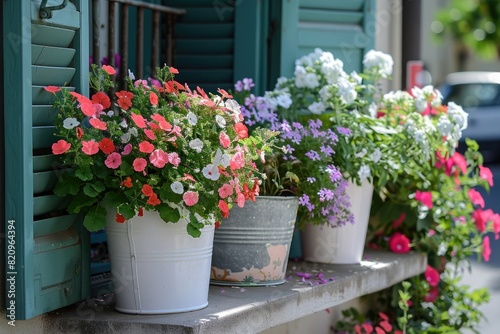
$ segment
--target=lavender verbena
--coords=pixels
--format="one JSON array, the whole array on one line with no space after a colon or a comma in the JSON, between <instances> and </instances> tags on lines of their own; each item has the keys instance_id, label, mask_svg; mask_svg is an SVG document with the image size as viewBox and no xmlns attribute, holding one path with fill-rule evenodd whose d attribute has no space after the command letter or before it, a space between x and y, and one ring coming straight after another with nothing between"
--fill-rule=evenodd
<instances>
[{"instance_id":1,"label":"lavender verbena","mask_svg":"<svg viewBox=\"0 0 500 334\"><path fill-rule=\"evenodd\" d=\"M350 201L346 192L347 182L333 162L335 148L340 136L349 136L349 129L341 129L338 134L325 126L320 119L311 119L306 124L277 118L277 111L281 104L287 104L286 95L281 94L281 99L268 93L261 97L250 94L251 79L246 79L235 84L235 97L244 103L242 110L247 126L261 126L280 131L280 141L283 151L275 152L273 156L267 156L263 169L269 177L261 186L261 193L271 195L295 195L299 197L298 225L302 226L309 223L320 224L342 225L355 222L350 211Z\"/></svg>"}]
</instances>

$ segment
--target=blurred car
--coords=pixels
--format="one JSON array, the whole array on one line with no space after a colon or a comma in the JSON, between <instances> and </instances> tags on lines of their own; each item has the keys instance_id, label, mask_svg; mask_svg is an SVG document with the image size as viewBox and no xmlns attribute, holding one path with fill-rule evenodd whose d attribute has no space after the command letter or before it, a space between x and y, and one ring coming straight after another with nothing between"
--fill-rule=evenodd
<instances>
[{"instance_id":1,"label":"blurred car","mask_svg":"<svg viewBox=\"0 0 500 334\"><path fill-rule=\"evenodd\" d=\"M464 141L466 137L476 140L480 146L480 151L484 153L486 159L495 159L500 157L500 72L481 72L470 71L450 73L446 76L442 85L439 89L443 96L443 101L446 105L450 100L461 106L469 114L468 119L468 127L463 132L462 140ZM462 142L459 147L459 151L462 151L464 145Z\"/></svg>"}]
</instances>

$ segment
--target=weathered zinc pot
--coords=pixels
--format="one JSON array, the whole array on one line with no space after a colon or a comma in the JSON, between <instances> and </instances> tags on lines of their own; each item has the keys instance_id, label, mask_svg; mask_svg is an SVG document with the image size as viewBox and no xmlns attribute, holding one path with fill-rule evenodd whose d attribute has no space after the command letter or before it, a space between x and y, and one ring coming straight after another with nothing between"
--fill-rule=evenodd
<instances>
[{"instance_id":1,"label":"weathered zinc pot","mask_svg":"<svg viewBox=\"0 0 500 334\"><path fill-rule=\"evenodd\" d=\"M255 202L247 201L243 208L235 207L230 211L229 218L224 220L219 228L215 230L211 274L211 283L215 284L240 286L273 285L284 283L291 242L294 230L298 206L298 197L258 196Z\"/></svg>"}]
</instances>

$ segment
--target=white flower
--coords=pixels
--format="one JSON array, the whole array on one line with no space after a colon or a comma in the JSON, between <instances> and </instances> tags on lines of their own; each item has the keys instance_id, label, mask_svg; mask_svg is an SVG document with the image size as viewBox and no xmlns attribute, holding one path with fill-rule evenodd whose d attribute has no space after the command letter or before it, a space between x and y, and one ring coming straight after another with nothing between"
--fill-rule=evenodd
<instances>
[{"instance_id":1,"label":"white flower","mask_svg":"<svg viewBox=\"0 0 500 334\"><path fill-rule=\"evenodd\" d=\"M195 150L196 152L201 153L202 150L204 145L202 141L199 139L198 138L191 140L189 143L189 147Z\"/></svg>"},{"instance_id":2,"label":"white flower","mask_svg":"<svg viewBox=\"0 0 500 334\"><path fill-rule=\"evenodd\" d=\"M321 102L314 102L309 105L308 109L311 113L316 114L320 114L324 111L326 110L326 106Z\"/></svg>"},{"instance_id":3,"label":"white flower","mask_svg":"<svg viewBox=\"0 0 500 334\"><path fill-rule=\"evenodd\" d=\"M415 99L415 107L418 112L422 112L426 109L427 105L427 101L423 99Z\"/></svg>"},{"instance_id":4,"label":"white flower","mask_svg":"<svg viewBox=\"0 0 500 334\"><path fill-rule=\"evenodd\" d=\"M455 123L459 125L460 129L463 130L467 128L468 124L468 115L462 108L462 107L453 102L449 102L448 105L448 113L454 121Z\"/></svg>"},{"instance_id":5,"label":"white flower","mask_svg":"<svg viewBox=\"0 0 500 334\"><path fill-rule=\"evenodd\" d=\"M125 119L124 119L120 122L119 126L120 124L120 127L124 128L128 128L128 125Z\"/></svg>"},{"instance_id":6,"label":"white flower","mask_svg":"<svg viewBox=\"0 0 500 334\"><path fill-rule=\"evenodd\" d=\"M215 118L217 125L221 128L225 128L226 126L226 120L220 115L216 115Z\"/></svg>"},{"instance_id":7,"label":"white flower","mask_svg":"<svg viewBox=\"0 0 500 334\"><path fill-rule=\"evenodd\" d=\"M369 110L370 115L372 118L376 118L377 117L378 107L376 103L374 102L372 102L369 106L368 110Z\"/></svg>"},{"instance_id":8,"label":"white flower","mask_svg":"<svg viewBox=\"0 0 500 334\"><path fill-rule=\"evenodd\" d=\"M171 186L170 185L172 191L177 194L183 194L184 192L184 188L181 182L176 181L172 183Z\"/></svg>"},{"instance_id":9,"label":"white flower","mask_svg":"<svg viewBox=\"0 0 500 334\"><path fill-rule=\"evenodd\" d=\"M128 132L124 134L120 137L122 143L127 143L129 142L131 137L131 134L132 133Z\"/></svg>"},{"instance_id":10,"label":"white flower","mask_svg":"<svg viewBox=\"0 0 500 334\"><path fill-rule=\"evenodd\" d=\"M232 112L234 117L239 118L239 116L241 113L241 108L239 104L234 100L232 99L228 99L225 104L225 106L228 110Z\"/></svg>"},{"instance_id":11,"label":"white flower","mask_svg":"<svg viewBox=\"0 0 500 334\"><path fill-rule=\"evenodd\" d=\"M230 155L228 154L223 154L221 158L220 164L224 167L225 167L225 168L229 166L230 162Z\"/></svg>"},{"instance_id":12,"label":"white flower","mask_svg":"<svg viewBox=\"0 0 500 334\"><path fill-rule=\"evenodd\" d=\"M447 116L445 115L441 115L439 118L437 126L441 135L443 136L447 136L450 135L453 128L453 126L451 122Z\"/></svg>"},{"instance_id":13,"label":"white flower","mask_svg":"<svg viewBox=\"0 0 500 334\"><path fill-rule=\"evenodd\" d=\"M203 175L207 178L214 181L219 179L220 175L218 168L218 166L211 164L209 164L203 168L202 171Z\"/></svg>"},{"instance_id":14,"label":"white flower","mask_svg":"<svg viewBox=\"0 0 500 334\"><path fill-rule=\"evenodd\" d=\"M437 253L438 256L442 256L446 254L447 248L447 246L443 241L439 246Z\"/></svg>"},{"instance_id":15,"label":"white flower","mask_svg":"<svg viewBox=\"0 0 500 334\"><path fill-rule=\"evenodd\" d=\"M133 72L129 69L128 70L128 75L131 80L135 80L135 76Z\"/></svg>"},{"instance_id":16,"label":"white flower","mask_svg":"<svg viewBox=\"0 0 500 334\"><path fill-rule=\"evenodd\" d=\"M371 155L371 160L375 163L379 162L382 156L382 154L380 150L381 149L377 147L373 153Z\"/></svg>"},{"instance_id":17,"label":"white flower","mask_svg":"<svg viewBox=\"0 0 500 334\"><path fill-rule=\"evenodd\" d=\"M130 129L129 132L135 137L139 136L138 135L138 131L137 128L134 127Z\"/></svg>"},{"instance_id":18,"label":"white flower","mask_svg":"<svg viewBox=\"0 0 500 334\"><path fill-rule=\"evenodd\" d=\"M370 177L371 176L371 172L369 166L365 165L362 165L359 170L358 173L358 175L361 181L363 181Z\"/></svg>"},{"instance_id":19,"label":"white flower","mask_svg":"<svg viewBox=\"0 0 500 334\"><path fill-rule=\"evenodd\" d=\"M361 158L365 156L367 153L367 152L366 148L363 148L360 152L356 153L355 152L355 157L357 158Z\"/></svg>"},{"instance_id":20,"label":"white flower","mask_svg":"<svg viewBox=\"0 0 500 334\"><path fill-rule=\"evenodd\" d=\"M76 118L66 118L63 122L63 127L66 129L72 129L79 125L80 124L77 120Z\"/></svg>"},{"instance_id":21,"label":"white flower","mask_svg":"<svg viewBox=\"0 0 500 334\"><path fill-rule=\"evenodd\" d=\"M305 76L304 80L306 88L307 87L313 89L319 86L319 81L317 75L314 73L307 73Z\"/></svg>"},{"instance_id":22,"label":"white flower","mask_svg":"<svg viewBox=\"0 0 500 334\"><path fill-rule=\"evenodd\" d=\"M344 78L339 78L338 83L337 81L338 90L338 94L340 95L342 102L349 105L353 103L357 96L357 93L355 89L355 84L351 83L348 79Z\"/></svg>"},{"instance_id":23,"label":"white flower","mask_svg":"<svg viewBox=\"0 0 500 334\"><path fill-rule=\"evenodd\" d=\"M375 69L379 75L385 78L389 77L392 73L392 69L394 64L393 60L391 56L380 51L371 50L364 56L363 63L364 67L365 65L365 70L369 71Z\"/></svg>"},{"instance_id":24,"label":"white flower","mask_svg":"<svg viewBox=\"0 0 500 334\"><path fill-rule=\"evenodd\" d=\"M323 102L327 102L332 96L332 94L329 89L329 86L323 86L319 92L319 96L320 95Z\"/></svg>"},{"instance_id":25,"label":"white flower","mask_svg":"<svg viewBox=\"0 0 500 334\"><path fill-rule=\"evenodd\" d=\"M291 105L293 101L292 101L290 93L286 92L283 92L283 93L277 96L276 99L277 104L282 107L286 109L288 109Z\"/></svg>"},{"instance_id":26,"label":"white flower","mask_svg":"<svg viewBox=\"0 0 500 334\"><path fill-rule=\"evenodd\" d=\"M362 82L362 78L356 71L352 71L350 74L350 76L359 86Z\"/></svg>"},{"instance_id":27,"label":"white flower","mask_svg":"<svg viewBox=\"0 0 500 334\"><path fill-rule=\"evenodd\" d=\"M191 111L189 111L187 115L188 122L191 126L195 126L197 124L198 120L197 116Z\"/></svg>"}]
</instances>

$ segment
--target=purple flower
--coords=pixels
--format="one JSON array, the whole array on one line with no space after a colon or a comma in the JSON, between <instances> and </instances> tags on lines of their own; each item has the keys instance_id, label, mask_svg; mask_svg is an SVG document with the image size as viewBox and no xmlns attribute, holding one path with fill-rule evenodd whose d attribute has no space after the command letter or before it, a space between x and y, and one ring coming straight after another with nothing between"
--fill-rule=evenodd
<instances>
[{"instance_id":1,"label":"purple flower","mask_svg":"<svg viewBox=\"0 0 500 334\"><path fill-rule=\"evenodd\" d=\"M317 120L309 120L309 125L311 129L319 129L322 125L322 123L320 119L315 119Z\"/></svg>"},{"instance_id":2,"label":"purple flower","mask_svg":"<svg viewBox=\"0 0 500 334\"><path fill-rule=\"evenodd\" d=\"M328 137L332 142L334 144L338 142L338 137L336 133L330 129L327 130L327 135Z\"/></svg>"},{"instance_id":3,"label":"purple flower","mask_svg":"<svg viewBox=\"0 0 500 334\"><path fill-rule=\"evenodd\" d=\"M307 157L314 161L319 160L321 159L320 155L315 151L312 150L304 154L307 156Z\"/></svg>"},{"instance_id":4,"label":"purple flower","mask_svg":"<svg viewBox=\"0 0 500 334\"><path fill-rule=\"evenodd\" d=\"M320 151L326 155L327 156L333 156L331 155L335 154L335 152L331 146L327 145L328 146L322 145L320 149Z\"/></svg>"},{"instance_id":5,"label":"purple flower","mask_svg":"<svg viewBox=\"0 0 500 334\"><path fill-rule=\"evenodd\" d=\"M334 194L331 190L326 188L322 188L318 193L318 194L320 197L319 199L321 202L326 201L330 201L334 199Z\"/></svg>"},{"instance_id":6,"label":"purple flower","mask_svg":"<svg viewBox=\"0 0 500 334\"><path fill-rule=\"evenodd\" d=\"M341 127L337 127L337 129L340 134L347 135L351 135L352 133L352 132L349 128Z\"/></svg>"},{"instance_id":7,"label":"purple flower","mask_svg":"<svg viewBox=\"0 0 500 334\"><path fill-rule=\"evenodd\" d=\"M307 177L307 182L312 183L316 182L316 178L312 177Z\"/></svg>"},{"instance_id":8,"label":"purple flower","mask_svg":"<svg viewBox=\"0 0 500 334\"><path fill-rule=\"evenodd\" d=\"M299 204L303 206L307 206L309 203L310 205L309 200L309 196L307 194L303 194L299 199Z\"/></svg>"},{"instance_id":9,"label":"purple flower","mask_svg":"<svg viewBox=\"0 0 500 334\"><path fill-rule=\"evenodd\" d=\"M338 169L333 165L327 165L326 171L327 173L328 171L331 182L335 182L334 183L342 179L342 175Z\"/></svg>"}]
</instances>

